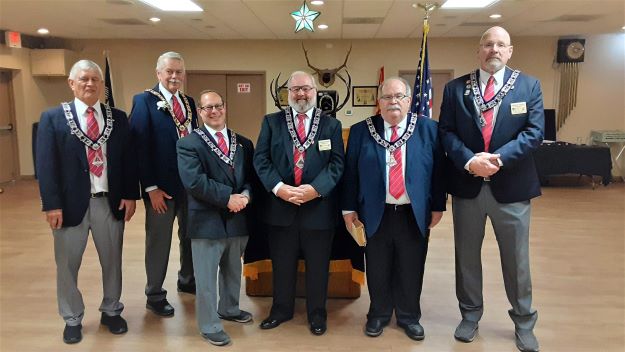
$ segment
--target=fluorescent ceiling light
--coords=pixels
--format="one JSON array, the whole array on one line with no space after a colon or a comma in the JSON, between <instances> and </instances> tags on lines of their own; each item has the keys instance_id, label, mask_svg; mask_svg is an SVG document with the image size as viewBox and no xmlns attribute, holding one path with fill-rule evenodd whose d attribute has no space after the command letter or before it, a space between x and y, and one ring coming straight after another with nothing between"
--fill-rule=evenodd
<instances>
[{"instance_id":1,"label":"fluorescent ceiling light","mask_svg":"<svg viewBox=\"0 0 625 352\"><path fill-rule=\"evenodd\" d=\"M311 5L315 5L319 6L324 4L324 1L322 0L313 0L312 2L311 0Z\"/></svg>"},{"instance_id":2,"label":"fluorescent ceiling light","mask_svg":"<svg viewBox=\"0 0 625 352\"><path fill-rule=\"evenodd\" d=\"M440 7L443 8L483 8L488 6L500 0L448 0Z\"/></svg>"},{"instance_id":3,"label":"fluorescent ceiling light","mask_svg":"<svg viewBox=\"0 0 625 352\"><path fill-rule=\"evenodd\" d=\"M190 0L139 0L142 2L151 6L159 9L163 11L189 12L201 12L204 10L196 4Z\"/></svg>"},{"instance_id":4,"label":"fluorescent ceiling light","mask_svg":"<svg viewBox=\"0 0 625 352\"><path fill-rule=\"evenodd\" d=\"M157 17L152 17L148 19L150 20L150 21L155 23L161 21L161 19Z\"/></svg>"},{"instance_id":5,"label":"fluorescent ceiling light","mask_svg":"<svg viewBox=\"0 0 625 352\"><path fill-rule=\"evenodd\" d=\"M45 28L40 28L36 31L40 34L43 35L45 35L49 34L49 30Z\"/></svg>"},{"instance_id":6,"label":"fluorescent ceiling light","mask_svg":"<svg viewBox=\"0 0 625 352\"><path fill-rule=\"evenodd\" d=\"M489 17L489 18L494 19L498 19L502 17L502 15L500 14L491 14Z\"/></svg>"},{"instance_id":7,"label":"fluorescent ceiling light","mask_svg":"<svg viewBox=\"0 0 625 352\"><path fill-rule=\"evenodd\" d=\"M324 24L319 24L318 27L318 29L324 30L328 28L328 25Z\"/></svg>"}]
</instances>

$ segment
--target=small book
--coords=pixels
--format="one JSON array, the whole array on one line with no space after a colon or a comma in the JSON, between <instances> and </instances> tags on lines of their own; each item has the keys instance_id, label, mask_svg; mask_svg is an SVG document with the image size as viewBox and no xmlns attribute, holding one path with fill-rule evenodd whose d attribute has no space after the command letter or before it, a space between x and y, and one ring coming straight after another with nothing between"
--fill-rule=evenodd
<instances>
[{"instance_id":1,"label":"small book","mask_svg":"<svg viewBox=\"0 0 625 352\"><path fill-rule=\"evenodd\" d=\"M352 227L350 233L353 238L359 246L364 247L366 244L366 236L365 232L364 225L362 222L357 219L352 223Z\"/></svg>"}]
</instances>

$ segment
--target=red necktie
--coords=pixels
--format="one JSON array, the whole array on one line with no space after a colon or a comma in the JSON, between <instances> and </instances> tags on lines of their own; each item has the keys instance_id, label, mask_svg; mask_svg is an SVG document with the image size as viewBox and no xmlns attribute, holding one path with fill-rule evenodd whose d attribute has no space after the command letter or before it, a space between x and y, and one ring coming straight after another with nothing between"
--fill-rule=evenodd
<instances>
[{"instance_id":1,"label":"red necktie","mask_svg":"<svg viewBox=\"0 0 625 352\"><path fill-rule=\"evenodd\" d=\"M216 132L215 134L217 137L218 146L223 153L227 156L228 156L229 149L225 141L224 134L223 136L222 132Z\"/></svg>"},{"instance_id":2,"label":"red necktie","mask_svg":"<svg viewBox=\"0 0 625 352\"><path fill-rule=\"evenodd\" d=\"M401 153L401 148L398 148L393 151L393 159L395 159L395 164L389 168L388 179L388 191L395 199L399 199L406 190L404 183L404 174L402 170ZM397 134L397 126L392 126L393 133L391 135L391 143L396 141L399 137Z\"/></svg>"},{"instance_id":3,"label":"red necktie","mask_svg":"<svg viewBox=\"0 0 625 352\"><path fill-rule=\"evenodd\" d=\"M91 173L100 178L102 175L104 165L104 161L102 149L101 145L96 151L88 147L88 155L89 169ZM93 141L97 140L100 134L99 129L98 123L95 117L95 109L92 107L87 107L87 136Z\"/></svg>"},{"instance_id":4,"label":"red necktie","mask_svg":"<svg viewBox=\"0 0 625 352\"><path fill-rule=\"evenodd\" d=\"M305 155L305 151L301 152L296 148L294 148L294 159L295 167L294 165L295 186L299 186L302 181L303 170L303 166ZM307 115L301 113L297 115L298 121L297 130L297 134L301 144L306 139L305 127L305 120L307 117ZM301 168L297 166L299 160L301 160L300 164Z\"/></svg>"},{"instance_id":5,"label":"red necktie","mask_svg":"<svg viewBox=\"0 0 625 352\"><path fill-rule=\"evenodd\" d=\"M184 125L185 120L186 122L186 117L185 117L183 112L181 106L175 96L172 96L172 104L174 112L175 118L179 121L181 125ZM188 131L186 128L185 130L179 131L180 137L184 137L184 136L188 135Z\"/></svg>"},{"instance_id":6,"label":"red necktie","mask_svg":"<svg viewBox=\"0 0 625 352\"><path fill-rule=\"evenodd\" d=\"M389 192L395 199L399 199L403 195L405 191L405 187L402 166L402 157L401 148L398 148L393 151L392 156L395 161L395 165L389 167ZM391 142L395 142L398 138L397 130L397 126L392 126L391 129L392 129Z\"/></svg>"},{"instance_id":7,"label":"red necktie","mask_svg":"<svg viewBox=\"0 0 625 352\"><path fill-rule=\"evenodd\" d=\"M482 133L484 141L485 149L483 149L487 152L489 151L489 147L493 130L493 120L494 108L490 109L482 113L485 123L482 127ZM494 96L494 77L490 76L484 91L483 98L485 102L491 101Z\"/></svg>"}]
</instances>

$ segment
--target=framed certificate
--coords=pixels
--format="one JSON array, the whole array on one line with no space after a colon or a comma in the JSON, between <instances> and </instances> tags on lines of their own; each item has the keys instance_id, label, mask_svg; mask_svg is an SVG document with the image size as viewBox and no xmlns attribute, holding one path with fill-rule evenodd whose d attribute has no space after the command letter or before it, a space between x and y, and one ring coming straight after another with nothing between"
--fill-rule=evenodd
<instances>
[{"instance_id":1,"label":"framed certificate","mask_svg":"<svg viewBox=\"0 0 625 352\"><path fill-rule=\"evenodd\" d=\"M371 107L377 105L377 96L378 86L352 86L352 106L357 107Z\"/></svg>"}]
</instances>

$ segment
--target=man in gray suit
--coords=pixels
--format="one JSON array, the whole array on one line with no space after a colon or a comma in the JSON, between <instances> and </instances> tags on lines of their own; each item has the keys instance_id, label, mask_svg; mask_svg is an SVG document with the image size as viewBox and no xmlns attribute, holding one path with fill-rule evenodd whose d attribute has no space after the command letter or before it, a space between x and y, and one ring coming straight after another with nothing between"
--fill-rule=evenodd
<instances>
[{"instance_id":1,"label":"man in gray suit","mask_svg":"<svg viewBox=\"0 0 625 352\"><path fill-rule=\"evenodd\" d=\"M508 312L515 325L516 345L520 351L538 351L539 346L533 330L538 314L532 307L532 291L529 263L529 246L530 200L540 195L540 185L531 152L542 142L544 126L543 100L539 82L534 78L506 67L513 50L509 34L502 27L492 27L483 34L477 51L481 68L450 82L445 86L439 125L443 145L450 162L446 171L448 191L452 196L456 262L456 289L462 320L455 332L455 339L470 343L475 337L483 311L481 249L485 231L486 217L490 218L499 247L506 294L512 307Z\"/></svg>"},{"instance_id":2,"label":"man in gray suit","mask_svg":"<svg viewBox=\"0 0 625 352\"><path fill-rule=\"evenodd\" d=\"M248 231L246 221L247 206L250 202L251 192L253 145L250 140L226 128L226 107L221 94L208 90L201 93L198 112L204 123L187 137L180 139L177 144L178 166L180 177L188 195L188 232L191 242L196 282L196 315L200 331L203 337L215 346L224 346L230 342L229 336L225 333L220 319L243 323L252 322L252 314L239 308L239 296L241 281L242 258L248 239ZM217 277L219 267L219 303L217 306Z\"/></svg>"}]
</instances>

